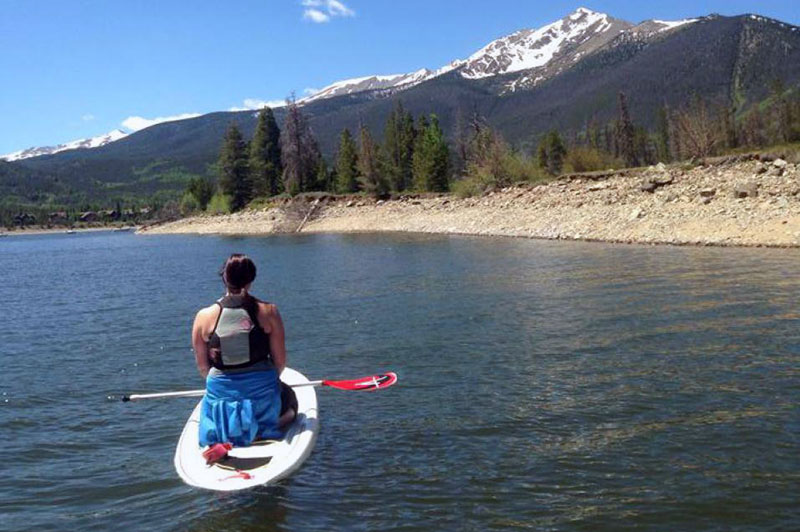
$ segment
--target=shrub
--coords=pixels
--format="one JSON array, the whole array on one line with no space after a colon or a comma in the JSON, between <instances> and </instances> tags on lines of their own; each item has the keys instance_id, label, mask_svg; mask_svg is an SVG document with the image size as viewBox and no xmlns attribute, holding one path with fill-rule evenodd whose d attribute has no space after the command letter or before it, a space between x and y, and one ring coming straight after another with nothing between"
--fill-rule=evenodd
<instances>
[{"instance_id":1,"label":"shrub","mask_svg":"<svg viewBox=\"0 0 800 532\"><path fill-rule=\"evenodd\" d=\"M179 208L181 215L186 216L201 209L198 201L194 194L187 191L183 196L180 201Z\"/></svg>"},{"instance_id":2,"label":"shrub","mask_svg":"<svg viewBox=\"0 0 800 532\"><path fill-rule=\"evenodd\" d=\"M210 214L227 214L231 212L231 202L229 196L217 192L210 200L205 211Z\"/></svg>"},{"instance_id":3,"label":"shrub","mask_svg":"<svg viewBox=\"0 0 800 532\"><path fill-rule=\"evenodd\" d=\"M614 158L612 154L597 149L589 146L574 146L567 154L565 160L565 167L568 172L586 172L609 169L610 168L620 168L625 165L620 159Z\"/></svg>"}]
</instances>

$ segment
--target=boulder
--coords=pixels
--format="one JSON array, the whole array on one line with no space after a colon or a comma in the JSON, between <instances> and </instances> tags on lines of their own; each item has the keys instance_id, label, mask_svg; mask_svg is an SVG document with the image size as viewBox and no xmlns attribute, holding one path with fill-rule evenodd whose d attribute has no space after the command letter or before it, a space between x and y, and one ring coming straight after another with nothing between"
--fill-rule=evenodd
<instances>
[{"instance_id":1,"label":"boulder","mask_svg":"<svg viewBox=\"0 0 800 532\"><path fill-rule=\"evenodd\" d=\"M699 193L701 197L707 198L711 198L715 196L716 194L716 189L712 188L708 188L704 189L701 189Z\"/></svg>"},{"instance_id":2,"label":"boulder","mask_svg":"<svg viewBox=\"0 0 800 532\"><path fill-rule=\"evenodd\" d=\"M782 168L786 167L787 163L788 162L784 160L779 158L772 162L773 166L777 168Z\"/></svg>"},{"instance_id":3,"label":"boulder","mask_svg":"<svg viewBox=\"0 0 800 532\"><path fill-rule=\"evenodd\" d=\"M650 179L654 183L658 186L664 186L673 183L673 178L671 174L667 173L663 173Z\"/></svg>"},{"instance_id":4,"label":"boulder","mask_svg":"<svg viewBox=\"0 0 800 532\"><path fill-rule=\"evenodd\" d=\"M744 183L737 185L734 189L734 198L753 198L758 196L758 185L755 183Z\"/></svg>"},{"instance_id":5,"label":"boulder","mask_svg":"<svg viewBox=\"0 0 800 532\"><path fill-rule=\"evenodd\" d=\"M650 181L646 181L642 183L640 187L641 191L645 192L654 193L657 187L657 186L654 182Z\"/></svg>"}]
</instances>

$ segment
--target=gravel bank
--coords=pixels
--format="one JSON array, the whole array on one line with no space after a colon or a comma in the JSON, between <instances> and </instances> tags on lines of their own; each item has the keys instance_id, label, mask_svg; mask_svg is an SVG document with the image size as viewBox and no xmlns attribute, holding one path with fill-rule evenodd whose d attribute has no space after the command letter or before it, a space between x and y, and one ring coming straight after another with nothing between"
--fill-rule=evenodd
<instances>
[{"instance_id":1,"label":"gravel bank","mask_svg":"<svg viewBox=\"0 0 800 532\"><path fill-rule=\"evenodd\" d=\"M245 212L224 216L199 216L144 229L142 233L265 234L280 232L363 232L390 231L506 236L655 244L800 247L800 169L797 164L767 156L743 156L729 158L691 168L663 165L642 169L568 176L547 184L514 186L473 198L404 196L390 201L378 201L366 198L342 198L328 197L300 199L272 209Z\"/></svg>"}]
</instances>

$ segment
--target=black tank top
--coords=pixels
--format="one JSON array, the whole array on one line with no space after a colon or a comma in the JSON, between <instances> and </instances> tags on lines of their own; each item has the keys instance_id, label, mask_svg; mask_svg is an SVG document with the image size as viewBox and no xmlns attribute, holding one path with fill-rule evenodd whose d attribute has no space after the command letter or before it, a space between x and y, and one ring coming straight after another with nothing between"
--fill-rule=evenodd
<instances>
[{"instance_id":1,"label":"black tank top","mask_svg":"<svg viewBox=\"0 0 800 532\"><path fill-rule=\"evenodd\" d=\"M209 353L209 359L211 366L220 370L246 368L265 361L272 367L272 359L270 351L269 336L261 327L258 321L258 301L248 294L246 295L227 295L216 302L220 307L220 313L208 341Z\"/></svg>"}]
</instances>

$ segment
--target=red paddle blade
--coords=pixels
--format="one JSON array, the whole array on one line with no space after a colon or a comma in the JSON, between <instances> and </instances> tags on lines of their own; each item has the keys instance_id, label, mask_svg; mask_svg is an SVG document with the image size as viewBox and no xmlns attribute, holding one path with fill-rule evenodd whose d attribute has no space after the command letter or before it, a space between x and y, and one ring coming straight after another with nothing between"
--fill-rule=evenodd
<instances>
[{"instance_id":1,"label":"red paddle blade","mask_svg":"<svg viewBox=\"0 0 800 532\"><path fill-rule=\"evenodd\" d=\"M323 385L343 390L358 391L382 389L394 385L397 381L397 375L393 372L386 372L388 373L359 378L350 380L340 380L336 381L330 380L322 380Z\"/></svg>"}]
</instances>

